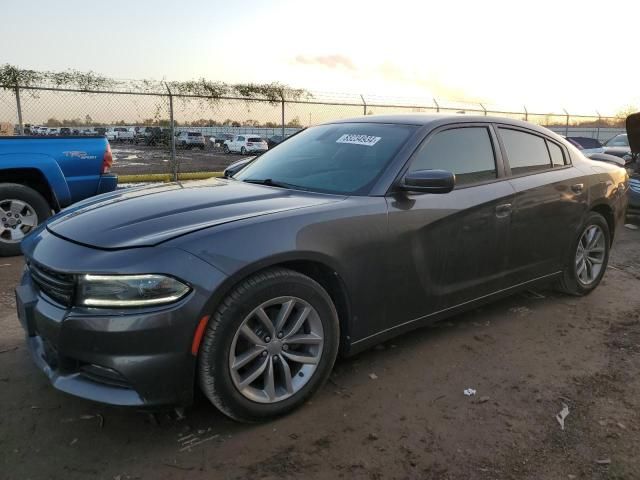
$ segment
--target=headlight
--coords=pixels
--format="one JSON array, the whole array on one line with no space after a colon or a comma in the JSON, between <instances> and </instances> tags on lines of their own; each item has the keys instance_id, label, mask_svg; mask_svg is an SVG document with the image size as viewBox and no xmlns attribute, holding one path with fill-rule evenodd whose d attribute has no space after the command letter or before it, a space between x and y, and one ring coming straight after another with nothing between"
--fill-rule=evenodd
<instances>
[{"instance_id":1,"label":"headlight","mask_svg":"<svg viewBox=\"0 0 640 480\"><path fill-rule=\"evenodd\" d=\"M183 297L189 292L190 288L181 282L171 277L157 274L125 275L94 275L89 274L78 277L77 303L84 306L95 307L132 307L160 305L173 302Z\"/></svg>"}]
</instances>

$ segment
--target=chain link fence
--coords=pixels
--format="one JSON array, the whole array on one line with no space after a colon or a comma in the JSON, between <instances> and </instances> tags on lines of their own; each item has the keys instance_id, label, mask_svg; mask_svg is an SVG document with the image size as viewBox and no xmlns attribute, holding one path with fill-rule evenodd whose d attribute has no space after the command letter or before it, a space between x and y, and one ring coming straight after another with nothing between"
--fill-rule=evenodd
<instances>
[{"instance_id":1,"label":"chain link fence","mask_svg":"<svg viewBox=\"0 0 640 480\"><path fill-rule=\"evenodd\" d=\"M525 106L521 111L511 111L486 104L455 102L437 99L392 99L380 96L313 92L303 98L275 100L266 98L214 97L173 93L167 84L143 84L134 91L106 90L83 90L49 87L0 86L0 135L64 136L69 135L107 135L114 153L114 171L123 174L169 173L175 175L181 172L219 171L239 157L225 154L224 143L235 135L250 134L261 137L272 145L305 127L337 119L364 115L406 113L455 113L515 118L548 127L560 134L568 136L585 136L604 141L624 131L624 118L578 115L569 112L555 113L529 112ZM185 132L196 133L189 137Z\"/></svg>"}]
</instances>

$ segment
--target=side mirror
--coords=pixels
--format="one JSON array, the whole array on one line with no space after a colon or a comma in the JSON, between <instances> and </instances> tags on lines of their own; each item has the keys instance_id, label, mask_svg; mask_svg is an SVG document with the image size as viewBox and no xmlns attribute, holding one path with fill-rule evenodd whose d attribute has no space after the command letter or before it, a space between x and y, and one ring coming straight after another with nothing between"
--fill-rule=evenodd
<instances>
[{"instance_id":1,"label":"side mirror","mask_svg":"<svg viewBox=\"0 0 640 480\"><path fill-rule=\"evenodd\" d=\"M438 194L449 193L455 188L455 175L451 172L443 170L418 170L406 174L400 184L400 189L406 191Z\"/></svg>"}]
</instances>

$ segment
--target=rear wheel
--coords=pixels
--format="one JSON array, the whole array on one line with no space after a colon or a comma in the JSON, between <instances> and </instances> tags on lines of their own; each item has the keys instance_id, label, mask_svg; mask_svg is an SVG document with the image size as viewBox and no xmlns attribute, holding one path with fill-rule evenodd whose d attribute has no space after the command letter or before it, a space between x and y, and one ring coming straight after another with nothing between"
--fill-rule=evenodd
<instances>
[{"instance_id":1,"label":"rear wheel","mask_svg":"<svg viewBox=\"0 0 640 480\"><path fill-rule=\"evenodd\" d=\"M201 345L199 357L199 379L202 390L212 403L226 415L236 420L249 422L269 419L289 412L304 403L328 378L338 351L339 329L336 311L328 294L318 283L299 273L286 269L278 268L259 273L244 281L227 296L211 318Z\"/></svg>"},{"instance_id":2,"label":"rear wheel","mask_svg":"<svg viewBox=\"0 0 640 480\"><path fill-rule=\"evenodd\" d=\"M562 278L559 283L560 290L568 294L581 296L590 293L598 286L605 272L608 262L611 241L609 227L604 217L598 213L592 211L588 216L574 243L566 263Z\"/></svg>"},{"instance_id":3,"label":"rear wheel","mask_svg":"<svg viewBox=\"0 0 640 480\"><path fill-rule=\"evenodd\" d=\"M246 149L243 145L243 148L242 146L240 152L242 155L246 155Z\"/></svg>"},{"instance_id":4,"label":"rear wheel","mask_svg":"<svg viewBox=\"0 0 640 480\"><path fill-rule=\"evenodd\" d=\"M40 223L50 216L51 210L47 202L41 194L31 188L18 184L0 184L0 256L11 256L20 254L20 242Z\"/></svg>"},{"instance_id":5,"label":"rear wheel","mask_svg":"<svg viewBox=\"0 0 640 480\"><path fill-rule=\"evenodd\" d=\"M223 147L223 150L225 154L229 154L230 152L229 146L225 144Z\"/></svg>"}]
</instances>

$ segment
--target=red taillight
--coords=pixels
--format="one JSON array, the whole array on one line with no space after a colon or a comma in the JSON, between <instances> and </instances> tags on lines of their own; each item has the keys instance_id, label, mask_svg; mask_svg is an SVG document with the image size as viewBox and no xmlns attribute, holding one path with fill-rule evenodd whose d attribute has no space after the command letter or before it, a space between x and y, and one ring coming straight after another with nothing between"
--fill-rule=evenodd
<instances>
[{"instance_id":1,"label":"red taillight","mask_svg":"<svg viewBox=\"0 0 640 480\"><path fill-rule=\"evenodd\" d=\"M105 174L109 172L111 167L113 163L113 158L111 150L109 143L107 143L107 147L105 152L104 154L102 166L102 174Z\"/></svg>"}]
</instances>

